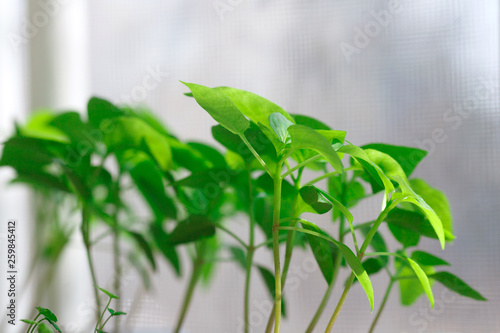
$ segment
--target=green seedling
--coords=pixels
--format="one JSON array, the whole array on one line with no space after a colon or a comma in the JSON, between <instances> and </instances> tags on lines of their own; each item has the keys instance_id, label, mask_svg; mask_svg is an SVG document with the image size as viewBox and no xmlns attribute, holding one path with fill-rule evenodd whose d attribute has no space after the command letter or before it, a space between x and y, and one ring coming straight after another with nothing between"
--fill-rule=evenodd
<instances>
[{"instance_id":1,"label":"green seedling","mask_svg":"<svg viewBox=\"0 0 500 333\"><path fill-rule=\"evenodd\" d=\"M419 149L380 143L358 146L348 141L346 133L309 116L290 114L271 101L247 91L226 87L211 88L191 83L184 83L190 90L188 94L219 123L211 129L219 148L200 142L182 142L149 112L118 106L99 98L89 100L86 118L75 112L56 114L49 112L38 113L24 126L18 125L14 134L4 144L0 165L14 168L17 174L15 181L73 198L74 209L81 214L80 228L84 241L93 282L97 285L91 252L93 246L108 236L113 237L115 289L117 296L104 291L110 298L104 311L96 313L95 332L101 332L110 318L124 314L108 308L112 299L118 301L123 258L138 271L147 287L150 283L150 275L156 269L158 256L163 257L180 279L186 275L178 252L187 250L191 267L174 332L179 332L189 317L189 308L199 285L208 285L217 266L226 262L236 263L246 273L242 303L245 333L250 332L250 313L251 283L254 272L260 276L274 303L264 332L280 332L282 318L289 315L286 305L286 284L294 250L311 251L325 280L324 295L307 327L296 329L307 332L331 332L351 288L362 288L369 302L359 312L374 317L368 332L373 332L394 286L399 287L401 303L407 307L426 294L431 307L434 302L432 289L435 282L463 296L483 301L485 297L441 266L449 266L447 261L418 247L422 238L434 238L442 249L454 239L452 218L447 197L422 179L412 177L413 172L427 152ZM380 200L380 209L369 221L358 221L351 211L371 197ZM318 329L318 323L337 284L343 291L326 327ZM126 202L124 192L137 191L150 211L149 217L139 219L132 204ZM381 300L371 284L371 276L382 272L389 276L389 284ZM57 321L47 312L40 312L27 331L43 330ZM248 233L240 235L233 231L230 222L237 214L247 216ZM266 265L254 263L255 251L270 251L274 259ZM337 231L333 234L323 220L315 219L319 215L329 215ZM351 273L343 284L336 283L341 269ZM133 242L133 250L127 255L123 251L122 241ZM393 237L398 245L389 250L386 237ZM65 249L63 241L57 248L55 259ZM98 292L96 287L97 309L101 309ZM266 238L263 242L257 242L259 232Z\"/></svg>"}]
</instances>

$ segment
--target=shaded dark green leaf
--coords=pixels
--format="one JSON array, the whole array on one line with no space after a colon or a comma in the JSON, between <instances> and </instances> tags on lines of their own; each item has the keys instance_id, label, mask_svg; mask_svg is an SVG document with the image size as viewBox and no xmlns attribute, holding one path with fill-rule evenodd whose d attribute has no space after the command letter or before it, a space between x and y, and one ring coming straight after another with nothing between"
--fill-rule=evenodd
<instances>
[{"instance_id":1,"label":"shaded dark green leaf","mask_svg":"<svg viewBox=\"0 0 500 333\"><path fill-rule=\"evenodd\" d=\"M487 299L483 297L480 293L471 287L462 280L456 276L451 273L443 271L444 272L439 272L429 275L430 278L435 280L439 282L449 289L463 296L471 298L477 300L482 301L486 301Z\"/></svg>"},{"instance_id":2,"label":"shaded dark green leaf","mask_svg":"<svg viewBox=\"0 0 500 333\"><path fill-rule=\"evenodd\" d=\"M129 171L132 179L147 202L156 218L156 219L161 220L165 217L176 219L176 209L174 203L166 194L161 173L156 166L151 160L145 160L138 163Z\"/></svg>"},{"instance_id":3,"label":"shaded dark green leaf","mask_svg":"<svg viewBox=\"0 0 500 333\"><path fill-rule=\"evenodd\" d=\"M156 245L160 250L167 260L172 266L177 276L180 276L181 272L181 263L175 247L170 245L169 240L169 235L164 231L162 227L156 224L151 224L151 234L154 240Z\"/></svg>"},{"instance_id":4,"label":"shaded dark green leaf","mask_svg":"<svg viewBox=\"0 0 500 333\"><path fill-rule=\"evenodd\" d=\"M407 177L409 177L415 168L423 158L427 155L427 151L416 148L401 146L392 145L380 143L374 143L362 146L361 148L366 149L373 149L381 152L386 154L390 156L397 161L404 171Z\"/></svg>"},{"instance_id":5,"label":"shaded dark green leaf","mask_svg":"<svg viewBox=\"0 0 500 333\"><path fill-rule=\"evenodd\" d=\"M424 251L414 251L411 256L411 260L412 259L421 265L428 266L435 266L444 265L449 266L450 264L444 260Z\"/></svg>"},{"instance_id":6,"label":"shaded dark green leaf","mask_svg":"<svg viewBox=\"0 0 500 333\"><path fill-rule=\"evenodd\" d=\"M139 233L131 231L127 231L130 236L134 239L139 247L144 253L146 257L150 263L153 270L156 270L156 265L151 247L144 237L144 236Z\"/></svg>"},{"instance_id":7,"label":"shaded dark green leaf","mask_svg":"<svg viewBox=\"0 0 500 333\"><path fill-rule=\"evenodd\" d=\"M212 222L205 217L200 215L193 215L182 221L178 223L174 230L169 234L168 239L168 244L172 246L196 241L206 237L210 237L214 235L216 230Z\"/></svg>"},{"instance_id":8,"label":"shaded dark green leaf","mask_svg":"<svg viewBox=\"0 0 500 333\"><path fill-rule=\"evenodd\" d=\"M276 297L275 296L275 277L273 273L269 270L266 268L261 266L257 266L258 269L272 298ZM286 303L284 298L282 295L281 304L282 302L281 311L283 316L286 317Z\"/></svg>"},{"instance_id":9,"label":"shaded dark green leaf","mask_svg":"<svg viewBox=\"0 0 500 333\"><path fill-rule=\"evenodd\" d=\"M125 115L123 111L111 103L103 99L96 97L92 97L89 101L87 106L88 116L89 121L96 129L104 130L110 123L103 122Z\"/></svg>"}]
</instances>

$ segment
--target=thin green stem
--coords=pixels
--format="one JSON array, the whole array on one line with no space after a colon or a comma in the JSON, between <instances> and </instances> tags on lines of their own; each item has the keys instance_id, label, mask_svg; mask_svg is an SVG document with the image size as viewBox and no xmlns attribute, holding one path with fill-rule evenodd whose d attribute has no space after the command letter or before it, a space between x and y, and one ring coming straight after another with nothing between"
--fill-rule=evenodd
<instances>
[{"instance_id":1,"label":"thin green stem","mask_svg":"<svg viewBox=\"0 0 500 333\"><path fill-rule=\"evenodd\" d=\"M249 244L247 248L246 278L245 279L244 306L244 332L249 333L249 325L250 303L250 287L251 273L253 262L253 255L255 250L254 245L254 237L255 219L253 211L253 190L251 174L251 170L249 164L247 164L248 182L248 192L249 224Z\"/></svg>"},{"instance_id":2,"label":"thin green stem","mask_svg":"<svg viewBox=\"0 0 500 333\"><path fill-rule=\"evenodd\" d=\"M281 273L280 262L279 239L279 228L281 205L281 197L282 177L280 176L282 164L278 163L274 177L274 200L273 223L272 233L273 237L273 248L275 272L275 325L274 332L279 333L280 329L281 313L281 292L282 294L281 285Z\"/></svg>"},{"instance_id":3,"label":"thin green stem","mask_svg":"<svg viewBox=\"0 0 500 333\"><path fill-rule=\"evenodd\" d=\"M185 294L183 303L179 317L177 323L176 328L174 332L179 333L181 329L189 308L196 285L201 274L201 270L203 263L200 256L200 253L198 253L196 258L193 262L193 268L189 282L188 287Z\"/></svg>"},{"instance_id":4,"label":"thin green stem","mask_svg":"<svg viewBox=\"0 0 500 333\"><path fill-rule=\"evenodd\" d=\"M118 203L115 203L115 208L112 216L113 230L113 248L114 270L114 290L117 296L120 296L116 301L116 308L121 309L121 285L122 269L120 261L120 256L121 252L120 245L120 225L118 221L119 205ZM119 333L120 329L120 318L115 319L114 333ZM119 185L121 174L120 174L116 182L115 186L117 187L116 192L119 193Z\"/></svg>"},{"instance_id":5,"label":"thin green stem","mask_svg":"<svg viewBox=\"0 0 500 333\"><path fill-rule=\"evenodd\" d=\"M245 136L245 135L240 133L239 136L248 148L259 162L264 168L267 173L272 177L272 173L271 171L265 162L255 150Z\"/></svg>"},{"instance_id":6,"label":"thin green stem","mask_svg":"<svg viewBox=\"0 0 500 333\"><path fill-rule=\"evenodd\" d=\"M105 326L108 322L113 316L114 315L110 315L104 322L101 326L100 328L101 332Z\"/></svg>"},{"instance_id":7,"label":"thin green stem","mask_svg":"<svg viewBox=\"0 0 500 333\"><path fill-rule=\"evenodd\" d=\"M331 171L311 180L303 185L303 186L307 186L312 185L322 180L338 174L341 172L337 171ZM344 171L358 170L361 168L355 167L348 167L350 168L345 168Z\"/></svg>"},{"instance_id":8,"label":"thin green stem","mask_svg":"<svg viewBox=\"0 0 500 333\"><path fill-rule=\"evenodd\" d=\"M324 310L329 300L335 284L338 273L340 269L342 259L342 255L338 251L336 256L334 265L333 278L327 289L321 302L317 310L306 331L306 333L312 333ZM344 229L345 217L342 213L340 216L339 229L339 242L343 244L343 236L340 231Z\"/></svg>"},{"instance_id":9,"label":"thin green stem","mask_svg":"<svg viewBox=\"0 0 500 333\"><path fill-rule=\"evenodd\" d=\"M107 304L102 313L99 317L95 327L94 332L97 332L97 330L102 319L111 302L112 298L110 297Z\"/></svg>"},{"instance_id":10,"label":"thin green stem","mask_svg":"<svg viewBox=\"0 0 500 333\"><path fill-rule=\"evenodd\" d=\"M331 239L330 238L319 233L314 231L308 230L303 228L293 227L289 227L285 226L283 227L279 227L279 230L288 230L292 231L292 230L301 232L315 236L323 239L333 243Z\"/></svg>"},{"instance_id":11,"label":"thin green stem","mask_svg":"<svg viewBox=\"0 0 500 333\"><path fill-rule=\"evenodd\" d=\"M339 174L339 171L333 171L324 174L316 178L315 178L308 182L303 185L303 186L307 186L312 185L322 180L338 174Z\"/></svg>"},{"instance_id":12,"label":"thin green stem","mask_svg":"<svg viewBox=\"0 0 500 333\"><path fill-rule=\"evenodd\" d=\"M330 333L336 320L345 301L349 292L351 286L355 278L355 274L353 273L352 272L348 280L345 288L331 318L325 331L325 333Z\"/></svg>"},{"instance_id":13,"label":"thin green stem","mask_svg":"<svg viewBox=\"0 0 500 333\"><path fill-rule=\"evenodd\" d=\"M30 333L30 331L34 330L34 327L38 326L34 324L31 324L28 328L27 333ZM41 314L39 313L33 320L33 322L37 322L36 321L40 316Z\"/></svg>"},{"instance_id":14,"label":"thin green stem","mask_svg":"<svg viewBox=\"0 0 500 333\"><path fill-rule=\"evenodd\" d=\"M364 253L369 245L373 237L377 231L380 225L383 221L387 215L389 211L393 209L401 200L395 200L384 209L379 215L376 221L370 230L365 239L358 253L358 258L360 262L364 255ZM344 303L351 286L353 282L355 277L354 273L351 273L351 275L345 286L344 291L331 318L326 330L325 333L330 333Z\"/></svg>"},{"instance_id":15,"label":"thin green stem","mask_svg":"<svg viewBox=\"0 0 500 333\"><path fill-rule=\"evenodd\" d=\"M90 207L84 201L82 209L82 216L81 231L86 251L88 263L90 271L93 284L95 286L98 286L97 280L91 253L91 244L89 227L90 219ZM101 305L98 290L94 287L94 293L97 307L96 312L96 320L99 316L99 313Z\"/></svg>"},{"instance_id":16,"label":"thin green stem","mask_svg":"<svg viewBox=\"0 0 500 333\"><path fill-rule=\"evenodd\" d=\"M273 243L273 239L272 238L268 240L258 244L254 246L254 250L255 250L263 246L268 245ZM280 241L288 237L286 236L288 235L280 235L279 239Z\"/></svg>"},{"instance_id":17,"label":"thin green stem","mask_svg":"<svg viewBox=\"0 0 500 333\"><path fill-rule=\"evenodd\" d=\"M356 230L362 228L366 226L370 226L374 224L376 221L374 220L372 221L371 221L359 224L353 226L353 229ZM341 233L342 236L344 236L349 233L353 231L349 228L350 229L343 230Z\"/></svg>"},{"instance_id":18,"label":"thin green stem","mask_svg":"<svg viewBox=\"0 0 500 333\"><path fill-rule=\"evenodd\" d=\"M283 179L285 178L296 170L305 166L308 164L313 162L321 158L321 155L316 155L298 164L287 171L281 175L282 180Z\"/></svg>"},{"instance_id":19,"label":"thin green stem","mask_svg":"<svg viewBox=\"0 0 500 333\"><path fill-rule=\"evenodd\" d=\"M380 317L382 312L384 309L390 294L390 292L394 283L394 279L392 277L385 292L384 297L375 317L371 325L368 333L373 333L376 325Z\"/></svg>"},{"instance_id":20,"label":"thin green stem","mask_svg":"<svg viewBox=\"0 0 500 333\"><path fill-rule=\"evenodd\" d=\"M227 228L217 223L213 223L214 226L219 229L225 232L232 237L237 241L246 249L248 248L248 246L243 240L230 230Z\"/></svg>"}]
</instances>

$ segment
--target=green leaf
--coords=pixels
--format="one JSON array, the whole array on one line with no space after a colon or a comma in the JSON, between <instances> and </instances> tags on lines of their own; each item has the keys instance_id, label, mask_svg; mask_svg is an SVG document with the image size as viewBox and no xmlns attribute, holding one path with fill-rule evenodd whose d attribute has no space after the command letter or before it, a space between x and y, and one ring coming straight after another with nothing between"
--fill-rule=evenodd
<instances>
[{"instance_id":1,"label":"green leaf","mask_svg":"<svg viewBox=\"0 0 500 333\"><path fill-rule=\"evenodd\" d=\"M200 153L204 160L210 163L210 167L215 168L220 168L228 166L224 157L218 150L211 146L203 143L195 142L188 142L187 145Z\"/></svg>"},{"instance_id":2,"label":"green leaf","mask_svg":"<svg viewBox=\"0 0 500 333\"><path fill-rule=\"evenodd\" d=\"M158 117L149 110L140 107L133 109L129 107L125 107L124 110L130 115L134 117L139 118L146 123L156 131L161 134L168 137L172 137L172 136L167 128Z\"/></svg>"},{"instance_id":3,"label":"green leaf","mask_svg":"<svg viewBox=\"0 0 500 333\"><path fill-rule=\"evenodd\" d=\"M212 222L205 217L200 215L193 215L178 223L174 230L169 234L168 240L168 244L172 246L186 243L193 242L206 237L210 237L214 235L216 230Z\"/></svg>"},{"instance_id":4,"label":"green leaf","mask_svg":"<svg viewBox=\"0 0 500 333\"><path fill-rule=\"evenodd\" d=\"M50 310L46 308L40 307L36 307L39 313L40 314L49 320L54 321L52 322L57 322L57 318L54 313Z\"/></svg>"},{"instance_id":5,"label":"green leaf","mask_svg":"<svg viewBox=\"0 0 500 333\"><path fill-rule=\"evenodd\" d=\"M172 152L172 157L175 165L186 169L192 172L200 171L210 167L210 163L204 157L200 152L189 145L181 142L174 138L170 137L166 137L167 140Z\"/></svg>"},{"instance_id":6,"label":"green leaf","mask_svg":"<svg viewBox=\"0 0 500 333\"><path fill-rule=\"evenodd\" d=\"M111 316L113 316L126 315L127 313L119 311L114 311L113 309L109 308L108 309L109 313L110 311Z\"/></svg>"},{"instance_id":7,"label":"green leaf","mask_svg":"<svg viewBox=\"0 0 500 333\"><path fill-rule=\"evenodd\" d=\"M338 251L336 247L330 242L322 238L320 238L310 234L306 234L306 237L309 244L320 269L328 285L332 283L334 275L334 265ZM318 227L310 225L306 223L302 223L302 225L305 229L317 232L329 238L331 237Z\"/></svg>"},{"instance_id":8,"label":"green leaf","mask_svg":"<svg viewBox=\"0 0 500 333\"><path fill-rule=\"evenodd\" d=\"M310 149L315 151L322 155L332 166L336 170L340 172L344 172L342 162L329 141L322 135L310 128L302 125L293 125L288 128L292 140L291 149Z\"/></svg>"},{"instance_id":9,"label":"green leaf","mask_svg":"<svg viewBox=\"0 0 500 333\"><path fill-rule=\"evenodd\" d=\"M88 116L89 121L94 127L98 129L105 130L109 124L109 120L125 115L123 111L111 103L103 99L95 97L92 97L89 101L87 106ZM107 123L102 123L107 120Z\"/></svg>"},{"instance_id":10,"label":"green leaf","mask_svg":"<svg viewBox=\"0 0 500 333\"><path fill-rule=\"evenodd\" d=\"M153 270L156 270L156 264L154 259L154 255L149 244L144 237L144 236L136 232L131 231L127 231L128 234L135 240L137 244L142 250L150 263Z\"/></svg>"},{"instance_id":11,"label":"green leaf","mask_svg":"<svg viewBox=\"0 0 500 333\"><path fill-rule=\"evenodd\" d=\"M424 180L420 179L411 179L409 183L414 192L420 196L434 211L437 215L441 221L444 229L446 231L451 235L453 234L453 225L451 212L449 204L447 199L445 195L440 191L428 185Z\"/></svg>"},{"instance_id":12,"label":"green leaf","mask_svg":"<svg viewBox=\"0 0 500 333\"><path fill-rule=\"evenodd\" d=\"M321 193L317 187L311 185L305 186L301 188L299 192L301 196L304 201L312 210L309 209L308 211L319 214L324 214L331 210L333 206L331 202Z\"/></svg>"},{"instance_id":13,"label":"green leaf","mask_svg":"<svg viewBox=\"0 0 500 333\"><path fill-rule=\"evenodd\" d=\"M398 198L402 198L402 201L409 202L414 204L425 214L433 228L440 242L443 250L445 246L445 234L442 222L432 208L418 195L412 190L403 177L397 175L392 178L399 183L399 186L402 192L403 193L397 193L393 196L393 200L397 200Z\"/></svg>"},{"instance_id":14,"label":"green leaf","mask_svg":"<svg viewBox=\"0 0 500 333\"><path fill-rule=\"evenodd\" d=\"M410 258L406 258L408 261L411 267L415 273L421 284L429 300L431 307L432 309L434 305L434 299L430 283L428 278L426 274L417 262L416 262Z\"/></svg>"},{"instance_id":15,"label":"green leaf","mask_svg":"<svg viewBox=\"0 0 500 333\"><path fill-rule=\"evenodd\" d=\"M275 277L273 273L269 270L266 268L261 266L257 266L258 269L272 298L276 297L275 296ZM282 295L281 303L282 301L281 311L283 316L286 317L286 303L284 298Z\"/></svg>"},{"instance_id":16,"label":"green leaf","mask_svg":"<svg viewBox=\"0 0 500 333\"><path fill-rule=\"evenodd\" d=\"M250 125L250 123L244 116L235 104L221 89L211 88L196 84L184 82L180 81L190 89L194 97L200 106L208 112L217 122L230 131L235 134L243 134Z\"/></svg>"},{"instance_id":17,"label":"green leaf","mask_svg":"<svg viewBox=\"0 0 500 333\"><path fill-rule=\"evenodd\" d=\"M107 295L112 299L119 299L119 297L108 291L104 289L97 286L94 286L98 289Z\"/></svg>"},{"instance_id":18,"label":"green leaf","mask_svg":"<svg viewBox=\"0 0 500 333\"><path fill-rule=\"evenodd\" d=\"M412 231L408 228L403 228L393 223L388 223L388 227L390 231L393 235L397 241L401 243L405 249L410 247L417 246L420 240L420 235L418 232ZM432 233L435 235L430 224L429 225ZM437 236L434 237L437 238Z\"/></svg>"},{"instance_id":19,"label":"green leaf","mask_svg":"<svg viewBox=\"0 0 500 333\"><path fill-rule=\"evenodd\" d=\"M193 173L185 178L179 180L174 184L177 186L182 186L195 188L204 189L210 186L224 187L230 183L235 181L237 175L234 171L227 168L214 168L212 169L208 169Z\"/></svg>"},{"instance_id":20,"label":"green leaf","mask_svg":"<svg viewBox=\"0 0 500 333\"><path fill-rule=\"evenodd\" d=\"M451 273L443 271L444 272L439 272L429 275L430 278L435 280L439 282L449 289L463 296L471 298L476 300L483 301L488 300L482 296L479 292L475 290L459 278Z\"/></svg>"},{"instance_id":21,"label":"green leaf","mask_svg":"<svg viewBox=\"0 0 500 333\"><path fill-rule=\"evenodd\" d=\"M56 116L55 118L51 120L50 125L58 129L67 135L74 144L79 144L79 148L83 146L88 147L85 149L94 149L97 142L102 141L103 138L101 133L96 134L92 128L85 123L83 123L80 117L80 114L76 112L66 112Z\"/></svg>"},{"instance_id":22,"label":"green leaf","mask_svg":"<svg viewBox=\"0 0 500 333\"><path fill-rule=\"evenodd\" d=\"M181 263L175 247L170 245L169 241L169 237L163 229L162 227L156 224L152 224L150 227L150 231L156 245L174 269L175 272L178 277L181 275Z\"/></svg>"},{"instance_id":23,"label":"green leaf","mask_svg":"<svg viewBox=\"0 0 500 333\"><path fill-rule=\"evenodd\" d=\"M330 237L325 233L317 226L309 221L301 220L302 227L307 230L313 231L328 238L328 241L334 244L340 251L344 257L347 263L350 267L363 288L368 298L371 307L371 311L373 311L373 305L374 299L373 288L370 280L367 273L359 260L349 247L337 241Z\"/></svg>"},{"instance_id":24,"label":"green leaf","mask_svg":"<svg viewBox=\"0 0 500 333\"><path fill-rule=\"evenodd\" d=\"M33 113L30 117L25 125L19 128L19 131L22 136L26 137L42 139L64 143L68 143L69 139L65 133L51 125L52 120L57 116L53 111L47 110L38 110Z\"/></svg>"},{"instance_id":25,"label":"green leaf","mask_svg":"<svg viewBox=\"0 0 500 333\"><path fill-rule=\"evenodd\" d=\"M416 302L425 292L420 282L416 276L414 271L409 264L407 260L396 257L395 263L396 269L399 273L399 277L404 277L398 280L399 290L400 288L400 294L401 304L405 306L409 306ZM424 271L427 275L434 273L433 268L428 266L421 266ZM433 283L431 279L431 284Z\"/></svg>"},{"instance_id":26,"label":"green leaf","mask_svg":"<svg viewBox=\"0 0 500 333\"><path fill-rule=\"evenodd\" d=\"M245 252L242 248L235 246L229 246L229 249L231 253L234 260L239 264L242 269L246 269L246 261L247 261Z\"/></svg>"},{"instance_id":27,"label":"green leaf","mask_svg":"<svg viewBox=\"0 0 500 333\"><path fill-rule=\"evenodd\" d=\"M417 211L406 210L406 209L395 208L387 214L385 219L389 227L394 234L392 227L394 226L399 228L405 232L406 230L405 235L413 234L417 236L422 235L431 238L438 239L437 235L429 221L424 214ZM445 231L445 236L447 240L452 239L454 237Z\"/></svg>"},{"instance_id":28,"label":"green leaf","mask_svg":"<svg viewBox=\"0 0 500 333\"><path fill-rule=\"evenodd\" d=\"M221 125L212 127L212 134L215 140L216 140L228 149L240 155L248 163L254 161L255 157L240 137L239 135L236 135L227 130L223 127ZM261 157L265 159L266 163L270 160L265 158L268 157L272 160L277 161L277 157L276 152L273 147L267 136L263 133L259 127L253 125L245 131L244 135L255 150Z\"/></svg>"},{"instance_id":29,"label":"green leaf","mask_svg":"<svg viewBox=\"0 0 500 333\"><path fill-rule=\"evenodd\" d=\"M25 319L21 319L21 321L30 325L37 325L38 323L36 321Z\"/></svg>"},{"instance_id":30,"label":"green leaf","mask_svg":"<svg viewBox=\"0 0 500 333\"><path fill-rule=\"evenodd\" d=\"M37 326L37 332L40 333L52 333L53 331L47 324L43 323L39 323ZM52 322L48 321L50 324L54 324ZM59 332L61 331L59 330L58 330Z\"/></svg>"},{"instance_id":31,"label":"green leaf","mask_svg":"<svg viewBox=\"0 0 500 333\"><path fill-rule=\"evenodd\" d=\"M387 247L385 242L380 232L376 231L372 238L369 245L373 248L375 252L387 252ZM367 226L360 229L364 236L366 237L371 229L371 227ZM386 256L381 256L380 259L384 265L386 265L388 261L388 257Z\"/></svg>"},{"instance_id":32,"label":"green leaf","mask_svg":"<svg viewBox=\"0 0 500 333\"><path fill-rule=\"evenodd\" d=\"M109 152L113 152L130 149L133 149L146 152L154 159L162 170L167 170L172 167L172 154L168 139L163 135L159 133L139 118L125 117L120 117L113 120L113 129L105 133L104 140Z\"/></svg>"},{"instance_id":33,"label":"green leaf","mask_svg":"<svg viewBox=\"0 0 500 333\"><path fill-rule=\"evenodd\" d=\"M250 92L228 87L218 87L214 89L222 92L229 97L242 113L256 124L260 123L269 129L271 129L269 121L269 116L274 113L279 113L285 117L285 118L294 123L294 119L285 111L281 107L270 101L260 96Z\"/></svg>"},{"instance_id":34,"label":"green leaf","mask_svg":"<svg viewBox=\"0 0 500 333\"><path fill-rule=\"evenodd\" d=\"M118 312L115 312L114 316L124 315L128 314L127 313L120 311L116 311Z\"/></svg>"},{"instance_id":35,"label":"green leaf","mask_svg":"<svg viewBox=\"0 0 500 333\"><path fill-rule=\"evenodd\" d=\"M173 202L166 194L161 173L153 162L149 160L145 160L138 163L129 171L132 179L149 205L157 220L163 220L165 216L174 219L176 218L176 209Z\"/></svg>"},{"instance_id":36,"label":"green leaf","mask_svg":"<svg viewBox=\"0 0 500 333\"><path fill-rule=\"evenodd\" d=\"M360 148L367 149L374 149L390 156L401 166L405 173L408 178L415 168L423 158L427 155L427 151L416 148L411 147L399 146L392 145L379 143L366 144Z\"/></svg>"},{"instance_id":37,"label":"green leaf","mask_svg":"<svg viewBox=\"0 0 500 333\"><path fill-rule=\"evenodd\" d=\"M318 120L309 116L294 114L290 115L295 119L296 124L306 126L316 130L332 130L329 126Z\"/></svg>"},{"instance_id":38,"label":"green leaf","mask_svg":"<svg viewBox=\"0 0 500 333\"><path fill-rule=\"evenodd\" d=\"M369 258L365 260L362 264L368 275L372 275L378 273L384 266L381 261L382 261L382 257L377 258Z\"/></svg>"},{"instance_id":39,"label":"green leaf","mask_svg":"<svg viewBox=\"0 0 500 333\"><path fill-rule=\"evenodd\" d=\"M269 117L269 123L274 132L277 136L279 141L284 142L282 143L287 143L289 137L288 128L289 127L295 124L289 120L284 116L280 113L272 113Z\"/></svg>"},{"instance_id":40,"label":"green leaf","mask_svg":"<svg viewBox=\"0 0 500 333\"><path fill-rule=\"evenodd\" d=\"M389 179L393 179L396 175L406 180L406 175L403 170L401 166L390 156L384 153L371 149L365 149L365 151L368 156L373 163L378 166ZM373 193L375 193L385 188L377 183L378 182L371 177L367 180L371 182Z\"/></svg>"},{"instance_id":41,"label":"green leaf","mask_svg":"<svg viewBox=\"0 0 500 333\"><path fill-rule=\"evenodd\" d=\"M19 171L25 172L25 174L29 174L33 172L39 172L41 166L49 165L57 159L62 160L66 154L66 145L58 142L40 139L24 137L13 137L4 143L4 147L0 161L0 166L10 166Z\"/></svg>"},{"instance_id":42,"label":"green leaf","mask_svg":"<svg viewBox=\"0 0 500 333\"><path fill-rule=\"evenodd\" d=\"M389 197L389 193L394 190L394 186L390 180L385 174L380 167L373 162L364 150L356 146L352 145L345 145L338 149L337 152L344 153L348 154L356 160L373 178L377 183L385 188L386 194L385 198L387 202Z\"/></svg>"},{"instance_id":43,"label":"green leaf","mask_svg":"<svg viewBox=\"0 0 500 333\"><path fill-rule=\"evenodd\" d=\"M215 270L218 266L216 260L217 260L217 256L221 247L221 243L218 237L214 236L215 237L206 238L196 243L195 245L198 257L203 263L201 267L200 279L202 284L205 286L208 286L212 280L215 274Z\"/></svg>"},{"instance_id":44,"label":"green leaf","mask_svg":"<svg viewBox=\"0 0 500 333\"><path fill-rule=\"evenodd\" d=\"M442 259L435 256L429 253L422 251L414 251L411 256L412 259L421 265L428 266L435 266L444 265L449 266L450 264Z\"/></svg>"}]
</instances>

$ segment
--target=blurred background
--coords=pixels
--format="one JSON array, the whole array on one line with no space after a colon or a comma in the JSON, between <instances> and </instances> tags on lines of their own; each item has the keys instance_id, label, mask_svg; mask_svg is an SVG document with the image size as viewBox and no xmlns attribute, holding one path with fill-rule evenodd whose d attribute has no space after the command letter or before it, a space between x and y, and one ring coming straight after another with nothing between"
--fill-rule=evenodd
<instances>
[{"instance_id":1,"label":"blurred background","mask_svg":"<svg viewBox=\"0 0 500 333\"><path fill-rule=\"evenodd\" d=\"M84 112L89 96L99 96L120 104L144 105L154 111L181 139L215 142L211 137L212 119L191 99L182 94L188 90L178 80L213 86L223 85L248 90L265 97L291 112L316 117L335 128L347 131L349 140L357 145L378 142L419 147L430 152L414 173L447 194L454 218L456 240L441 254L437 242L427 242L428 249L453 263L450 270L482 293L490 302L478 302L458 296L441 300L432 311L424 297L411 307L400 307L396 289L378 326L377 332L500 332L500 288L497 281L500 274L500 204L500 149L499 48L499 2L494 0L474 1L355 1L343 0L294 1L230 0L139 1L123 0L3 0L0 4L0 138L3 142L13 131L15 121L24 122L33 110L43 108ZM29 318L33 304L53 308L66 332L83 332L92 291L80 238L76 234L71 238L50 281L33 278L28 282L35 234L36 200L24 186L8 184L14 173L0 168L0 222L13 218L19 221L21 297L19 318ZM123 326L137 332L169 332L176 319L185 284L176 278L165 264L154 277L149 292L132 270L125 278L124 310L130 312ZM198 290L184 332L240 332L244 273L234 264L219 265L211 290ZM298 289L288 294L289 316L284 322L282 332L303 332L320 301L326 286L319 270L302 281ZM372 319L363 291L357 285L349 296L336 327L337 332L366 332ZM252 310L255 314L253 332L264 332L266 313L259 315L259 303L267 299L267 293L260 279L253 279ZM111 278L108 244L96 247L98 278L106 284ZM336 289L317 331L325 326L342 290ZM381 274L373 278L377 305L388 280ZM376 201L354 215L361 220L379 207ZM312 256L310 252L297 251L292 263L299 265ZM3 318L1 332L21 332L21 327L7 327ZM258 253L256 261L269 264L270 253ZM3 277L0 282L3 303L6 285ZM243 230L243 222L236 220L233 228ZM440 300L440 286L435 287L436 300ZM3 245L6 234L0 234Z\"/></svg>"}]
</instances>

